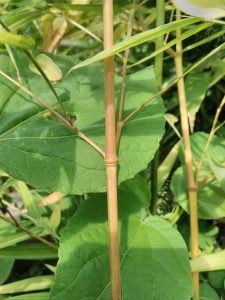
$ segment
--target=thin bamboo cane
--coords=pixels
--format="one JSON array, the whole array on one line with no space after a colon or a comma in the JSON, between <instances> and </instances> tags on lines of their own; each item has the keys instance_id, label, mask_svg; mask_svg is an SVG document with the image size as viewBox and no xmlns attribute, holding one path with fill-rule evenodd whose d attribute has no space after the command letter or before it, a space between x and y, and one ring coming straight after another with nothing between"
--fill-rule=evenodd
<instances>
[{"instance_id":1,"label":"thin bamboo cane","mask_svg":"<svg viewBox=\"0 0 225 300\"><path fill-rule=\"evenodd\" d=\"M197 196L197 189L194 176L193 167L192 163L193 161L192 153L190 143L190 136L187 110L186 99L185 86L183 76L183 65L182 42L178 42L176 45L176 54L175 61L177 77L181 78L177 83L179 103L181 123L182 132L184 147L185 167L186 165L187 181L189 198L190 212L190 216L191 238L191 247L192 259L198 257L199 251L198 228L198 219ZM195 295L199 300L199 273L193 272L193 278L195 291ZM176 19L179 20L181 19L181 13L178 9L175 15L177 15ZM177 31L177 37L181 36L181 31L179 28Z\"/></svg>"},{"instance_id":2,"label":"thin bamboo cane","mask_svg":"<svg viewBox=\"0 0 225 300\"><path fill-rule=\"evenodd\" d=\"M157 211L158 191L158 177L159 155L159 148L156 153L152 162L151 168L152 172L151 181L151 192L152 198L151 196L150 210L153 215L155 215ZM155 73L157 84L159 89L161 89L163 77L163 58L164 54L162 51L160 54L156 55L155 60ZM158 27L165 24L165 0L157 0L156 5L156 26ZM156 39L155 50L157 50L161 48L164 44L164 36L162 35Z\"/></svg>"},{"instance_id":3,"label":"thin bamboo cane","mask_svg":"<svg viewBox=\"0 0 225 300\"><path fill-rule=\"evenodd\" d=\"M115 118L115 107L114 84L114 57L110 57L105 60L104 64L105 70L105 96L106 100L105 109L106 143L106 151L105 162L106 170L107 188L108 210L109 237L110 243L110 265L111 277L112 299L115 300L120 300L120 264L118 230L118 218L117 195L117 166L116 143ZM106 49L112 47L113 43L113 0L104 0L103 10L104 32L104 48Z\"/></svg>"}]
</instances>

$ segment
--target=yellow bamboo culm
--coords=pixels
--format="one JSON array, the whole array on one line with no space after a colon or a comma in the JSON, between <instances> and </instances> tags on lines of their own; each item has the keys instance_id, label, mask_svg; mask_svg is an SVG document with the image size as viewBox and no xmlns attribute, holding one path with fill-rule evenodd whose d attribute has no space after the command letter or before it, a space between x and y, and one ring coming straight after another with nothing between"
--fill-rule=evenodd
<instances>
[{"instance_id":1,"label":"yellow bamboo culm","mask_svg":"<svg viewBox=\"0 0 225 300\"><path fill-rule=\"evenodd\" d=\"M183 70L182 47L182 42L177 42L176 47L175 64L177 77L181 79L177 83L179 103L181 123L183 141L184 145L184 153L187 179L188 193L189 197L190 217L191 239L191 247L192 259L198 257L199 253L198 225L198 218L197 195L197 188L196 186L192 161L193 163L192 151L191 153L190 137L188 117L187 107L186 100L185 86L183 76ZM193 274L193 278L195 293L196 298L199 299L199 273L195 272ZM178 9L176 12L176 19L179 20L181 19L181 14ZM181 31L179 28L177 31L177 38L181 35Z\"/></svg>"},{"instance_id":2,"label":"yellow bamboo culm","mask_svg":"<svg viewBox=\"0 0 225 300\"><path fill-rule=\"evenodd\" d=\"M115 106L114 83L114 57L110 57L104 60L105 89L105 117L106 145L105 162L106 170L107 190L108 212L109 235L110 245L110 266L111 280L112 300L120 300L120 265L119 244L118 221L117 192L117 162L116 145ZM103 9L104 33L104 49L112 47L113 43L113 0L104 0Z\"/></svg>"}]
</instances>

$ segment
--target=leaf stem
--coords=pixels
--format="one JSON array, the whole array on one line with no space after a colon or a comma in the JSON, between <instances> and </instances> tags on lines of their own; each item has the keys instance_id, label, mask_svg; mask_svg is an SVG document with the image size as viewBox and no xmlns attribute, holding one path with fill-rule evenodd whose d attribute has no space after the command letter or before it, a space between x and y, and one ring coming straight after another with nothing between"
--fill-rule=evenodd
<instances>
[{"instance_id":1,"label":"leaf stem","mask_svg":"<svg viewBox=\"0 0 225 300\"><path fill-rule=\"evenodd\" d=\"M54 115L61 121L65 124L72 130L82 139L85 141L90 145L98 152L104 157L105 157L105 152L96 144L82 132L80 131L65 118L59 113L52 108L43 101L29 90L24 86L16 81L8 75L1 70L0 71L0 75L1 75L8 80L18 87L19 89L23 90L26 94L30 96L38 103L44 107Z\"/></svg>"},{"instance_id":2,"label":"leaf stem","mask_svg":"<svg viewBox=\"0 0 225 300\"><path fill-rule=\"evenodd\" d=\"M122 129L123 125L122 118L124 104L125 98L125 84L127 69L128 58L130 49L126 49L125 52L125 54L123 58L123 65L122 76L121 93L119 111L117 124L116 137L116 143L117 147L118 147ZM128 22L127 38L128 38L132 35L133 23L134 19L135 11L136 0L134 0L132 6L131 13L130 11L130 16Z\"/></svg>"},{"instance_id":3,"label":"leaf stem","mask_svg":"<svg viewBox=\"0 0 225 300\"><path fill-rule=\"evenodd\" d=\"M190 212L191 241L191 247L192 259L198 257L199 253L198 227L198 218L197 195L197 189L194 177L193 166L193 159L191 149L190 140L190 136L188 118L187 106L186 101L186 96L184 80L180 79L177 84L178 91L179 105L180 111L181 125L184 147L184 151L185 163L187 175L187 181L189 198ZM177 77L183 77L183 54L182 43L181 41L176 44L176 53L175 62ZM196 298L199 299L199 272L193 272L193 278ZM176 19L178 22L181 18L181 13L177 8L176 15ZM177 39L181 34L181 29L177 29Z\"/></svg>"},{"instance_id":4,"label":"leaf stem","mask_svg":"<svg viewBox=\"0 0 225 300\"><path fill-rule=\"evenodd\" d=\"M120 264L119 245L118 214L117 191L117 163L116 146L115 123L115 109L114 65L114 57L112 56L104 60L105 86L105 119L106 141L106 153L105 162L106 170L107 190L108 212L109 238L110 244L110 264L111 278L112 300L121 300L120 289ZM104 50L113 46L113 0L104 0L103 5L104 40Z\"/></svg>"},{"instance_id":5,"label":"leaf stem","mask_svg":"<svg viewBox=\"0 0 225 300\"><path fill-rule=\"evenodd\" d=\"M129 113L127 117L122 121L124 124L126 123L135 115L148 104L153 100L158 97L165 93L166 92L176 84L183 76L176 79L171 83L167 86L159 91L159 92L152 96L144 102L136 107L131 113Z\"/></svg>"}]
</instances>

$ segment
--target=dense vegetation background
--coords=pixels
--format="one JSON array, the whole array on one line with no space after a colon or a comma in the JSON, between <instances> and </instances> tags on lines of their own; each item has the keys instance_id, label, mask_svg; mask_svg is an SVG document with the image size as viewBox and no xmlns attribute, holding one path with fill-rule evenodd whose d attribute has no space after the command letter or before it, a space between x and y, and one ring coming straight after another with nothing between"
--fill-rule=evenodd
<instances>
[{"instance_id":1,"label":"dense vegetation background","mask_svg":"<svg viewBox=\"0 0 225 300\"><path fill-rule=\"evenodd\" d=\"M104 72L102 60L109 54L105 52L96 57L103 49L102 1L12 1L1 0L0 5L0 76L0 281L0 299L42 300L47 299L110 299L108 241L104 162L98 152L70 129L75 126L95 142L100 148L104 148ZM114 1L114 38L118 48L114 50L115 57L117 116L121 97L121 85L124 69L126 79L125 90L124 119L138 107L140 111L123 127L118 148L119 162L118 182L121 260L122 299L141 299L188 300L194 295L190 271L200 272L200 292L202 300L212 300L225 299L225 234L225 168L224 89L225 60L224 21L200 19L183 14L181 23L176 23L176 9L170 1L165 2L165 25L156 26L157 10L156 1ZM188 194L182 139L175 59L178 27L183 29L183 64L194 171L198 190L199 244L200 260L189 262L191 255ZM217 5L224 11L224 1L218 1ZM76 68L81 61L87 62L83 68ZM156 42L162 36L165 44ZM57 112L63 117L63 121L58 120ZM57 268L59 243L59 262ZM136 42L131 36L137 36Z\"/></svg>"}]
</instances>

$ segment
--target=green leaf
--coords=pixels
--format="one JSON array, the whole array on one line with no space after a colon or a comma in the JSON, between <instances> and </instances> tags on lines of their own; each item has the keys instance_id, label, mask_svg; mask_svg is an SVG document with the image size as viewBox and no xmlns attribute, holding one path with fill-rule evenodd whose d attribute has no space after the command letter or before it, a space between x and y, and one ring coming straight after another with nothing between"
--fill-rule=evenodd
<instances>
[{"instance_id":1,"label":"green leaf","mask_svg":"<svg viewBox=\"0 0 225 300\"><path fill-rule=\"evenodd\" d=\"M191 15L210 20L221 18L225 16L225 5L224 0L173 0L173 3L177 6L183 11L188 14Z\"/></svg>"},{"instance_id":2,"label":"green leaf","mask_svg":"<svg viewBox=\"0 0 225 300\"><path fill-rule=\"evenodd\" d=\"M0 90L3 96L0 105L1 118L0 139L0 168L12 176L26 182L39 189L47 191L61 191L67 193L80 194L90 192L101 192L106 190L104 159L88 144L82 140L68 127L52 117L43 117L44 108L38 105L21 91L18 91L4 79L0 83ZM98 145L104 149L105 145L104 104L104 90L103 85L104 79L102 66L98 65L75 71L62 82L55 85L57 92L63 98L66 109L77 118L75 125ZM147 105L123 127L118 154L119 159L118 178L118 183L133 177L147 166L154 156L164 132L164 108L161 98L156 98ZM124 118L139 105L148 99L157 92L153 69L152 67L128 76L126 82L126 95L123 116ZM18 62L24 76L22 80L29 88L49 105L57 108L56 100L39 76L24 68L27 63L27 59L23 57ZM6 56L2 55L0 59L1 68L15 76L15 72ZM71 60L61 57L56 57L55 61L63 72L71 65ZM121 78L116 78L117 98L120 99ZM117 111L119 105L117 101Z\"/></svg>"},{"instance_id":3,"label":"green leaf","mask_svg":"<svg viewBox=\"0 0 225 300\"><path fill-rule=\"evenodd\" d=\"M189 75L188 75L186 80L185 81L186 94L187 102L188 113L190 124L193 131L194 128L195 121L196 117L196 114L198 111L209 87L211 77L209 72L194 72ZM198 79L201 78L201 80Z\"/></svg>"},{"instance_id":4,"label":"green leaf","mask_svg":"<svg viewBox=\"0 0 225 300\"><path fill-rule=\"evenodd\" d=\"M35 243L28 243L26 244L21 244L14 246L7 247L3 249L0 249L0 258L8 258L12 259L12 258L16 259L25 260L32 260L51 259L58 258L57 251L50 247L40 243L39 244Z\"/></svg>"},{"instance_id":5,"label":"green leaf","mask_svg":"<svg viewBox=\"0 0 225 300\"><path fill-rule=\"evenodd\" d=\"M12 258L1 258L0 256L0 264L1 268L0 277L0 285L5 282L5 281L8 277L10 274L14 264L14 259Z\"/></svg>"},{"instance_id":6,"label":"green leaf","mask_svg":"<svg viewBox=\"0 0 225 300\"><path fill-rule=\"evenodd\" d=\"M220 300L220 298L216 291L208 284L205 282L200 284L200 300Z\"/></svg>"},{"instance_id":7,"label":"green leaf","mask_svg":"<svg viewBox=\"0 0 225 300\"><path fill-rule=\"evenodd\" d=\"M46 275L42 276L39 276L21 280L7 284L0 286L0 294L2 295L7 294L11 294L25 292L34 291L45 290L50 288L52 283L53 277L52 275Z\"/></svg>"},{"instance_id":8,"label":"green leaf","mask_svg":"<svg viewBox=\"0 0 225 300\"><path fill-rule=\"evenodd\" d=\"M212 159L209 159L209 164L212 171L215 175L217 179L221 184L221 186L225 192L225 167L222 165L218 163Z\"/></svg>"},{"instance_id":9,"label":"green leaf","mask_svg":"<svg viewBox=\"0 0 225 300\"><path fill-rule=\"evenodd\" d=\"M207 255L203 255L198 257L198 258L192 260L191 263L191 267L193 272L203 272L212 271L221 270L225 269L225 250L219 252Z\"/></svg>"},{"instance_id":10,"label":"green leaf","mask_svg":"<svg viewBox=\"0 0 225 300\"><path fill-rule=\"evenodd\" d=\"M214 219L221 218L225 216L225 193L221 187L221 184L214 178L201 184L198 190L198 208L199 218L204 219ZM186 177L186 173L184 164L183 153L181 158L182 166L175 171L171 183L171 188L175 199L183 209L187 212L189 212L189 205L187 191ZM216 136L214 136L207 151L207 155L213 157L217 160L221 162L225 162L225 155L224 150L225 144L224 140ZM194 160L196 162L199 160L207 140L208 136L207 134L198 132L191 136L191 146L193 154ZM205 159L200 173L198 177L198 181L200 181L207 177L211 172L209 161Z\"/></svg>"},{"instance_id":11,"label":"green leaf","mask_svg":"<svg viewBox=\"0 0 225 300\"><path fill-rule=\"evenodd\" d=\"M225 270L221 270L219 271L209 272L208 277L209 282L215 289L219 290L223 289L224 285L225 275Z\"/></svg>"},{"instance_id":12,"label":"green leaf","mask_svg":"<svg viewBox=\"0 0 225 300\"><path fill-rule=\"evenodd\" d=\"M46 75L49 80L54 81L60 81L62 78L62 72L60 69L54 62L51 58L44 54L41 54L36 57L35 58L36 61L40 66ZM36 67L35 68L34 64L30 64L29 66L31 70L35 73L40 74L40 73Z\"/></svg>"},{"instance_id":13,"label":"green leaf","mask_svg":"<svg viewBox=\"0 0 225 300\"><path fill-rule=\"evenodd\" d=\"M11 246L23 241L29 240L31 237L27 233L22 231L20 231L13 233L9 234L6 232L7 233L2 236L1 234L0 237L0 249L2 249L6 247ZM32 227L34 228L29 228L30 232L37 235L42 235L43 233L43 229L36 227Z\"/></svg>"},{"instance_id":14,"label":"green leaf","mask_svg":"<svg viewBox=\"0 0 225 300\"><path fill-rule=\"evenodd\" d=\"M7 300L48 300L49 296L49 293L43 292L45 293L34 293L30 294L30 293L17 296L9 297L7 297Z\"/></svg>"},{"instance_id":15,"label":"green leaf","mask_svg":"<svg viewBox=\"0 0 225 300\"><path fill-rule=\"evenodd\" d=\"M87 12L93 12L102 13L102 5L98 5L89 4L91 5L85 4L75 4L57 3L53 3L55 4L51 4L55 7L64 10L78 11Z\"/></svg>"},{"instance_id":16,"label":"green leaf","mask_svg":"<svg viewBox=\"0 0 225 300\"><path fill-rule=\"evenodd\" d=\"M193 293L191 277L187 251L184 242L177 231L167 222L157 217L146 217L145 203L149 200L149 194L141 188L140 181L135 179L125 182L119 189L119 217L120 239L121 275L122 299L129 300L143 299L174 300L189 300ZM67 224L61 234L62 235L59 252L59 262L57 266L54 283L50 295L50 300L67 299L103 299L111 300L111 295L109 273L109 257L106 195L100 194L84 202ZM135 191L138 186L139 193Z\"/></svg>"},{"instance_id":17,"label":"green leaf","mask_svg":"<svg viewBox=\"0 0 225 300\"><path fill-rule=\"evenodd\" d=\"M34 47L35 43L33 39L29 37L24 37L26 36L19 35L1 30L0 33L0 44L8 44L15 47L26 49L31 49Z\"/></svg>"},{"instance_id":18,"label":"green leaf","mask_svg":"<svg viewBox=\"0 0 225 300\"><path fill-rule=\"evenodd\" d=\"M151 40L153 40L158 37L180 28L193 24L200 21L200 19L196 18L187 18L182 20L169 23L144 32L139 34L137 34L115 45L109 49L105 50L86 60L76 65L72 68L71 68L70 72L74 69L80 68L114 55L123 51L130 48Z\"/></svg>"}]
</instances>

